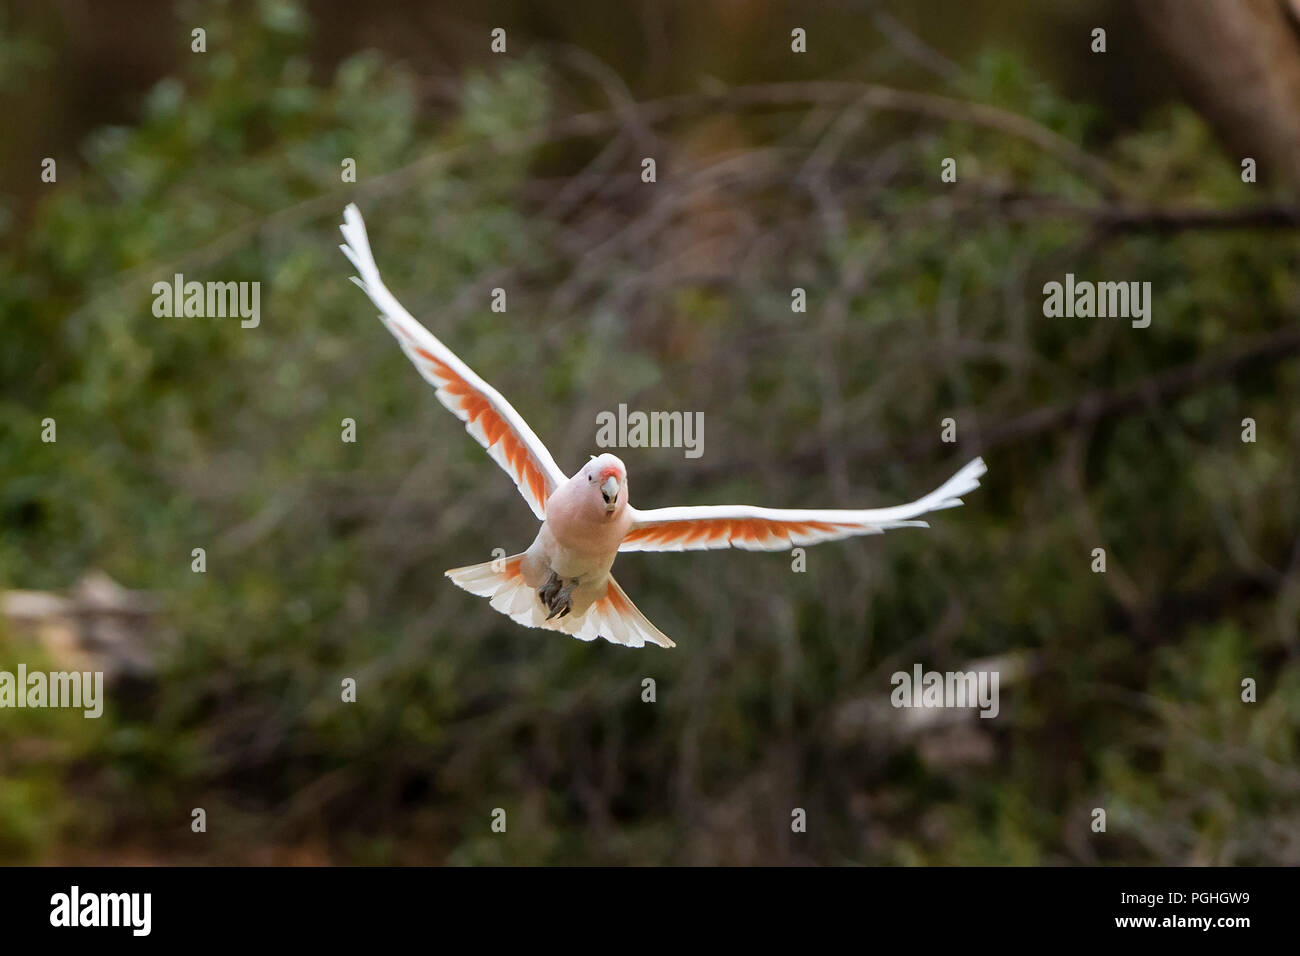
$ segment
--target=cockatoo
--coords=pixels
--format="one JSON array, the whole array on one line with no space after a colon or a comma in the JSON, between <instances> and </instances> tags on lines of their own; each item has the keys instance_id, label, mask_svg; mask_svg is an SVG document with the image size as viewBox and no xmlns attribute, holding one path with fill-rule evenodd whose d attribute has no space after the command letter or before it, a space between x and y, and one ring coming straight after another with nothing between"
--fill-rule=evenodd
<instances>
[{"instance_id":1,"label":"cockatoo","mask_svg":"<svg viewBox=\"0 0 1300 956\"><path fill-rule=\"evenodd\" d=\"M380 317L417 370L433 386L440 401L464 422L467 430L512 479L542 526L527 550L509 557L446 571L445 575L464 590L490 599L491 607L525 626L560 631L587 642L599 637L623 646L676 646L636 608L609 572L619 552L717 549L780 550L904 527L929 527L920 515L962 505L961 496L975 490L987 468L981 458L973 459L938 489L908 505L868 510L773 509L739 505L637 509L631 505L627 471L622 460L609 452L593 457L572 476L567 476L518 412L495 390L405 310L380 279L360 211L351 203L344 212L342 251L360 275L351 278L380 310Z\"/></svg>"}]
</instances>

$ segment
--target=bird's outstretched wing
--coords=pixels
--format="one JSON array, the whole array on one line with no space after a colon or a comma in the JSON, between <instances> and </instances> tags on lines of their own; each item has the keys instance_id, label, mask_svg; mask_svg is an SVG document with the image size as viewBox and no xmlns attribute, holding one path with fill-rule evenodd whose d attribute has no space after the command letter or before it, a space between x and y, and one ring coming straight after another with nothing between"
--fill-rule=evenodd
<instances>
[{"instance_id":1,"label":"bird's outstretched wing","mask_svg":"<svg viewBox=\"0 0 1300 956\"><path fill-rule=\"evenodd\" d=\"M511 477L537 517L544 521L546 499L567 478L540 440L510 404L434 336L401 305L382 282L370 248L362 216L353 203L344 210L344 223L339 227L347 243L339 247L360 274L352 279L380 310L383 321L422 376L434 386L439 400L465 423L467 430Z\"/></svg>"},{"instance_id":2,"label":"bird's outstretched wing","mask_svg":"<svg viewBox=\"0 0 1300 956\"><path fill-rule=\"evenodd\" d=\"M675 507L641 511L633 509L633 526L622 542L619 551L683 551L734 547L751 550L781 550L901 527L929 527L927 522L914 519L927 513L962 505L961 496L977 488L986 468L982 459L977 457L931 494L905 505L871 510L814 510L772 509L738 505Z\"/></svg>"}]
</instances>

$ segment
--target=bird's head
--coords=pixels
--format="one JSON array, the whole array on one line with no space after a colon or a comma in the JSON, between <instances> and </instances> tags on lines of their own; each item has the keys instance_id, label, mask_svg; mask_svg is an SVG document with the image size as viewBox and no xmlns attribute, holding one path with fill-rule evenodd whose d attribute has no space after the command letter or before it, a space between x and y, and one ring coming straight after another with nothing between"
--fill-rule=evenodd
<instances>
[{"instance_id":1,"label":"bird's head","mask_svg":"<svg viewBox=\"0 0 1300 956\"><path fill-rule=\"evenodd\" d=\"M598 504L607 516L611 516L627 505L627 478L624 463L616 456L606 453L599 456L593 456L581 471L590 489L591 501Z\"/></svg>"}]
</instances>

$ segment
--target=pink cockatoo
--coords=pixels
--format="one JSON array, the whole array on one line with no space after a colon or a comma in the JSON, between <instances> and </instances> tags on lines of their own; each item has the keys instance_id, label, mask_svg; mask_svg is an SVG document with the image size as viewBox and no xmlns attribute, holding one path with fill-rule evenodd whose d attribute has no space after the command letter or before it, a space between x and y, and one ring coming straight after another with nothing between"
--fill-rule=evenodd
<instances>
[{"instance_id":1,"label":"pink cockatoo","mask_svg":"<svg viewBox=\"0 0 1300 956\"><path fill-rule=\"evenodd\" d=\"M619 552L715 549L781 550L901 527L929 527L920 515L962 505L961 496L977 488L986 469L982 459L972 460L938 489L908 505L868 510L773 509L736 505L664 508L642 511L630 505L627 469L619 458L608 453L593 457L573 476L567 477L516 409L405 310L381 280L358 208L351 204L344 211L342 250L360 275L352 278L380 310L380 317L419 372L433 386L440 401L464 422L467 430L512 479L542 525L529 549L513 556L444 572L457 586L490 600L491 607L525 626L557 630L589 642L598 636L622 646L676 646L635 607L609 572Z\"/></svg>"}]
</instances>

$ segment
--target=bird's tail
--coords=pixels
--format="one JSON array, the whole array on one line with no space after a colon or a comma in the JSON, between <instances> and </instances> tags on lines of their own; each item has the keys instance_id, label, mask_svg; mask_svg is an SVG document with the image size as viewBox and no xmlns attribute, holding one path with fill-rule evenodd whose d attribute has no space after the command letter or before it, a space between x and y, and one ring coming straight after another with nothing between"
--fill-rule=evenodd
<instances>
[{"instance_id":1,"label":"bird's tail","mask_svg":"<svg viewBox=\"0 0 1300 956\"><path fill-rule=\"evenodd\" d=\"M507 558L446 571L446 575L458 586L476 595L489 598L492 607L524 626L556 630L585 641L601 637L612 643L639 648L647 643L673 648L674 642L659 631L632 603L611 575L607 580L606 593L582 614L547 619L548 611L524 577L521 553Z\"/></svg>"}]
</instances>

